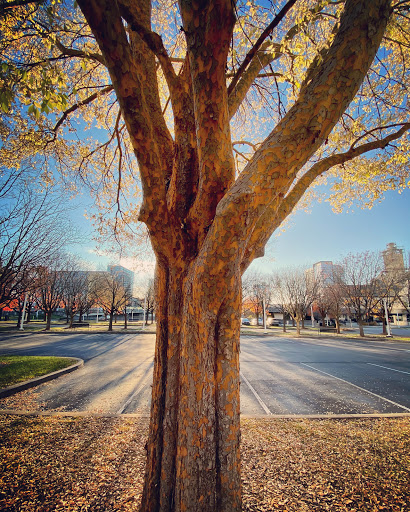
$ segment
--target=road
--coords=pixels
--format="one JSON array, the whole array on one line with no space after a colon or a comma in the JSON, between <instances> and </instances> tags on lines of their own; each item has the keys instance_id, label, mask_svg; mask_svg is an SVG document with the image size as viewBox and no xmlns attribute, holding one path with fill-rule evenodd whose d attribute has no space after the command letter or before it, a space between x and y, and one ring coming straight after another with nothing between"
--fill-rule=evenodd
<instances>
[{"instance_id":1,"label":"road","mask_svg":"<svg viewBox=\"0 0 410 512\"><path fill-rule=\"evenodd\" d=\"M280 415L410 413L410 344L393 341L384 342L365 340L332 339L323 335L318 339L274 337L270 335L251 336L243 335L241 339L241 411L243 415ZM34 409L67 411L84 411L95 413L149 413L154 347L154 334L130 334L21 334L0 336L0 353L17 353L31 355L54 355L79 357L85 360L84 367L28 392ZM0 408L6 408L8 403L6 398L0 404Z\"/></svg>"}]
</instances>

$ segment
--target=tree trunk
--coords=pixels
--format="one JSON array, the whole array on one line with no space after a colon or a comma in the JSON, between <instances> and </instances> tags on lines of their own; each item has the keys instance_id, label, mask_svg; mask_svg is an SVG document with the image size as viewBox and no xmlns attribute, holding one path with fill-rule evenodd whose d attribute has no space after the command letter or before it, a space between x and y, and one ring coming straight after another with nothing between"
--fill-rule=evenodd
<instances>
[{"instance_id":1,"label":"tree trunk","mask_svg":"<svg viewBox=\"0 0 410 512\"><path fill-rule=\"evenodd\" d=\"M294 322L296 322L296 326L297 336L300 336L301 332L301 321L299 317L297 316L295 320L294 318Z\"/></svg>"},{"instance_id":2,"label":"tree trunk","mask_svg":"<svg viewBox=\"0 0 410 512\"><path fill-rule=\"evenodd\" d=\"M51 321L52 311L48 311L45 313L46 319L46 325L45 330L47 331L51 329Z\"/></svg>"},{"instance_id":3,"label":"tree trunk","mask_svg":"<svg viewBox=\"0 0 410 512\"><path fill-rule=\"evenodd\" d=\"M219 512L241 510L239 445L240 439L239 406L239 347L241 294L239 274L230 280L230 290L226 289L224 300L217 308L209 289L212 283L205 279L198 279L196 266L191 264L191 271L172 272L165 266L158 266L156 282L157 294L157 344L156 348L149 438L147 446L148 456L145 484L141 510L145 512L162 511L188 511Z\"/></svg>"},{"instance_id":4,"label":"tree trunk","mask_svg":"<svg viewBox=\"0 0 410 512\"><path fill-rule=\"evenodd\" d=\"M284 312L282 313L283 321L283 332L286 333L286 313Z\"/></svg>"},{"instance_id":5,"label":"tree trunk","mask_svg":"<svg viewBox=\"0 0 410 512\"><path fill-rule=\"evenodd\" d=\"M110 312L109 317L109 322L108 331L113 331L113 316L114 316L112 312Z\"/></svg>"},{"instance_id":6,"label":"tree trunk","mask_svg":"<svg viewBox=\"0 0 410 512\"><path fill-rule=\"evenodd\" d=\"M364 330L363 323L362 319L358 319L359 331L360 337L364 337L365 336L364 334Z\"/></svg>"},{"instance_id":7,"label":"tree trunk","mask_svg":"<svg viewBox=\"0 0 410 512\"><path fill-rule=\"evenodd\" d=\"M157 259L157 333L147 465L142 504L143 512L177 512L181 511L230 512L241 509L239 453L239 385L240 275L255 257L261 256L267 240L288 214L308 185L302 179L293 187L295 177L326 139L357 92L376 52L383 34L388 8L385 1L376 2L349 1L333 41L316 66L312 67L297 100L277 126L259 147L254 156L236 180L229 121L234 112L229 112L226 67L235 21L234 3L227 1L179 2L183 33L187 43L187 58L177 75L158 37L151 33L150 2L78 1L102 51L138 161L144 196L138 219L146 223ZM166 77L174 115L174 140L166 126L157 86L157 59ZM314 180L314 172L307 177Z\"/></svg>"},{"instance_id":8,"label":"tree trunk","mask_svg":"<svg viewBox=\"0 0 410 512\"><path fill-rule=\"evenodd\" d=\"M383 327L382 333L383 335L387 335L387 320L385 316L386 315L383 315L383 319L382 323Z\"/></svg>"},{"instance_id":9,"label":"tree trunk","mask_svg":"<svg viewBox=\"0 0 410 512\"><path fill-rule=\"evenodd\" d=\"M32 304L31 302L27 304L26 311L26 320L25 322L26 324L30 322L31 318L31 314Z\"/></svg>"},{"instance_id":10,"label":"tree trunk","mask_svg":"<svg viewBox=\"0 0 410 512\"><path fill-rule=\"evenodd\" d=\"M22 316L22 309L19 309L17 321L17 327L21 326L20 325L21 320Z\"/></svg>"}]
</instances>

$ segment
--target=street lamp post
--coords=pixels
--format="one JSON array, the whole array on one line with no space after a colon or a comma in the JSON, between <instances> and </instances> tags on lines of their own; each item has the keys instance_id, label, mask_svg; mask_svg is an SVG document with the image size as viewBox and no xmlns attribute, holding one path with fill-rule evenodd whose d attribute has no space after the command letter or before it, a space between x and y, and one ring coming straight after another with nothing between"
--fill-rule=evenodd
<instances>
[{"instance_id":1,"label":"street lamp post","mask_svg":"<svg viewBox=\"0 0 410 512\"><path fill-rule=\"evenodd\" d=\"M26 308L27 300L27 291L25 294L23 306L22 315L20 321L20 323L19 330L23 331L24 329L23 325L24 323L25 312Z\"/></svg>"},{"instance_id":2,"label":"street lamp post","mask_svg":"<svg viewBox=\"0 0 410 512\"><path fill-rule=\"evenodd\" d=\"M263 317L264 333L267 333L266 318L266 310L265 297L263 294L263 300L262 298L263 306Z\"/></svg>"},{"instance_id":3,"label":"street lamp post","mask_svg":"<svg viewBox=\"0 0 410 512\"><path fill-rule=\"evenodd\" d=\"M142 329L145 330L146 316L146 295L144 298L144 303L143 320L143 324Z\"/></svg>"}]
</instances>

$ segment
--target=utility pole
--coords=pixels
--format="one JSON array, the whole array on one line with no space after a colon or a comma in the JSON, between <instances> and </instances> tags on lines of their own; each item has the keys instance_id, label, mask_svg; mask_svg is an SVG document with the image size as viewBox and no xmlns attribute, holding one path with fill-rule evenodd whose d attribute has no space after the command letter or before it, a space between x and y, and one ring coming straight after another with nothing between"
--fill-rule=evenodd
<instances>
[{"instance_id":1,"label":"utility pole","mask_svg":"<svg viewBox=\"0 0 410 512\"><path fill-rule=\"evenodd\" d=\"M263 295L263 300L262 298L263 306L263 317L264 333L267 333L266 318L266 308L265 299L265 295Z\"/></svg>"},{"instance_id":2,"label":"utility pole","mask_svg":"<svg viewBox=\"0 0 410 512\"><path fill-rule=\"evenodd\" d=\"M23 306L22 315L20 321L20 323L19 330L23 331L24 329L23 325L24 323L25 312L26 308L27 300L27 291L25 294Z\"/></svg>"},{"instance_id":3,"label":"utility pole","mask_svg":"<svg viewBox=\"0 0 410 512\"><path fill-rule=\"evenodd\" d=\"M144 305L143 320L143 324L142 329L145 330L146 316L146 296L145 294L144 301Z\"/></svg>"},{"instance_id":4,"label":"utility pole","mask_svg":"<svg viewBox=\"0 0 410 512\"><path fill-rule=\"evenodd\" d=\"M386 298L383 298L384 309L385 313L386 324L387 330L387 337L392 337L391 333L389 320L387 308L387 303Z\"/></svg>"}]
</instances>

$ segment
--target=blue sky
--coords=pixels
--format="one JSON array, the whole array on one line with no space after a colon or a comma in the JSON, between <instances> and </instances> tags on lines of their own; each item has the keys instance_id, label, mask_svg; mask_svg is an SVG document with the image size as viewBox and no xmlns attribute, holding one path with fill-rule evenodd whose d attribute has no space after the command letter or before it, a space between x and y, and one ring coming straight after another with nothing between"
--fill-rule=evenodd
<instances>
[{"instance_id":1,"label":"blue sky","mask_svg":"<svg viewBox=\"0 0 410 512\"><path fill-rule=\"evenodd\" d=\"M393 242L406 250L410 251L410 188L400 194L396 192L388 192L382 202L377 204L370 210L355 209L349 213L334 213L327 202L314 204L311 208L311 212L297 211L290 220L284 233L273 236L268 244L265 257L253 263L252 269L268 272L280 267L302 265L310 265L318 261L325 260L337 261L350 252L377 251L385 249L387 243Z\"/></svg>"}]
</instances>

